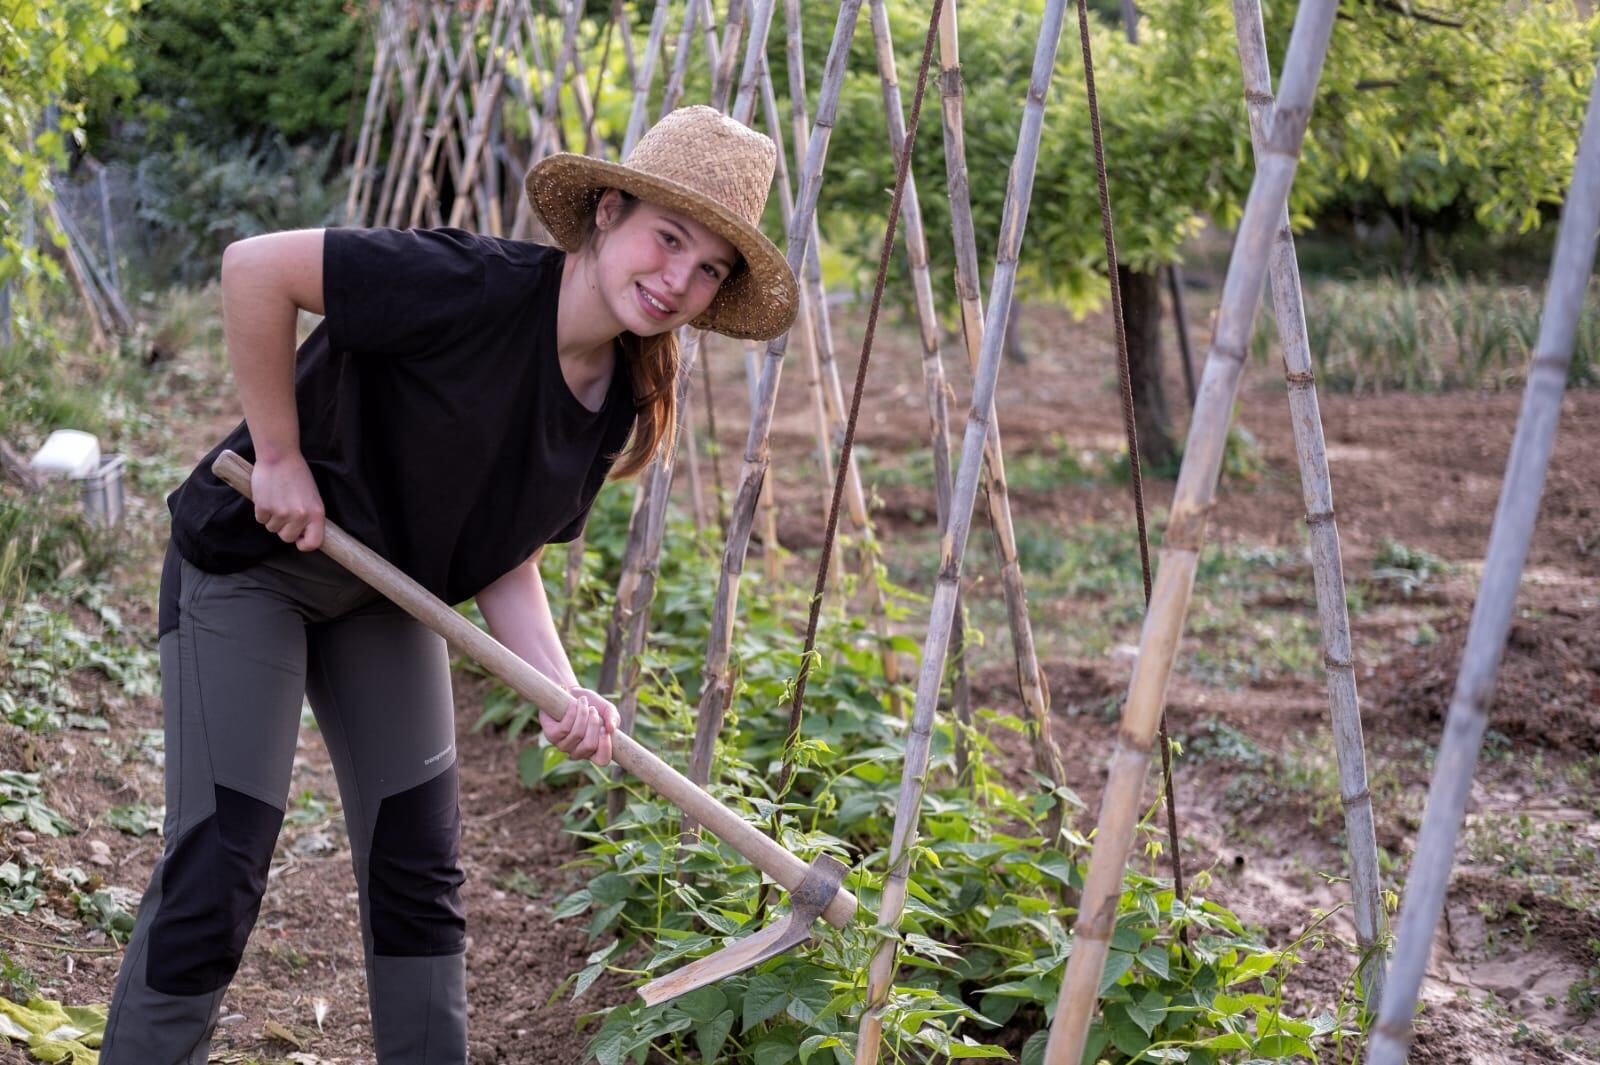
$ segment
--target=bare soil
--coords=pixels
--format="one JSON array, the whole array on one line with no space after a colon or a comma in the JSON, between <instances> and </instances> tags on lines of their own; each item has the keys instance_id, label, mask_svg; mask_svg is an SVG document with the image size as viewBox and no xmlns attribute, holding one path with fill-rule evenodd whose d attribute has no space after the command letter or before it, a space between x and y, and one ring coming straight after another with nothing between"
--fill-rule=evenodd
<instances>
[{"instance_id":1,"label":"bare soil","mask_svg":"<svg viewBox=\"0 0 1600 1065\"><path fill-rule=\"evenodd\" d=\"M1543 890L1490 848L1470 846L1471 829L1528 814L1536 823L1511 833L1555 832L1578 853L1597 844L1591 784L1572 783L1600 746L1600 490L1590 458L1600 447L1600 393L1569 394L1494 714L1495 747L1481 767L1444 926L1440 929L1414 1061L1475 1062L1600 1060L1600 1023L1567 1000L1593 968L1600 921L1592 904ZM1431 551L1456 567L1412 597L1372 598L1354 619L1371 769L1390 884L1405 872L1521 397L1509 392L1321 397L1347 574L1360 581L1386 538ZM465 675L457 681L474 1063L559 1063L583 1061L582 1017L630 994L622 977L608 976L574 1002L566 982L594 948L577 922L552 920L552 904L577 885L576 841L560 832L561 792L523 790L515 774L516 749L502 736L469 732L480 710L481 683ZM1192 738L1223 723L1262 753L1260 759L1183 758L1176 772L1188 872L1209 870L1212 894L1282 944L1342 901L1342 834L1336 798L1291 780L1284 766L1326 764L1326 705L1318 676L1219 688L1179 675L1169 696L1172 733ZM331 769L317 732L305 728L296 762L290 813L257 929L227 1000L214 1061L371 1062L353 882ZM141 891L161 847L157 836L130 837L103 824L106 809L137 800L161 804L160 752L141 740L161 725L159 701L127 699L93 678L74 679L111 724L110 734L0 732L0 761L48 773L50 802L86 831L63 839L36 838L0 823L0 860L81 867L126 892ZM1036 309L1024 323L1030 361L1004 366L997 405L1008 458L1070 446L1112 448L1122 439L1107 321ZM1302 542L1303 512L1284 389L1273 372L1251 365L1238 417L1259 442L1262 471L1252 479L1224 481L1209 534L1220 541L1292 548ZM803 359L791 351L772 442L785 579L811 582L827 499L814 454ZM1074 786L1093 813L1116 729L1107 714L1128 680L1127 656L1046 660L1056 732ZM44 908L25 918L0 917L7 953L34 973L49 996L79 1003L108 1001L120 953L70 915ZM914 332L880 328L857 440L881 457L924 449L928 429ZM1015 514L1051 528L1091 519L1133 525L1127 486L1102 483L1013 491ZM234 420L232 394L202 373L203 385L172 391L162 417L180 434L174 461L194 462ZM163 504L155 497L134 500L134 518L153 531L135 544L119 576L124 614L153 640ZM742 354L731 342L711 345L722 484L732 487L748 421ZM892 554L935 543L931 493L898 484L877 490L879 533ZM1349 977L1350 954L1334 947L1309 953L1300 984L1307 1000L1332 1001ZM980 703L1014 709L1013 674L1002 663L973 677ZM946 340L953 436L959 449L968 376L958 347ZM837 332L844 382L853 376L863 319L847 313ZM1095 604L1044 598L1033 604L1041 628ZM1022 780L1028 753L1010 732L994 730L1008 772ZM1152 510L1166 507L1173 483L1154 478L1145 485ZM1176 368L1169 375L1169 404L1181 424L1187 410ZM1193 294L1195 344L1212 292ZM973 536L972 567L989 548L985 537ZM1352 935L1342 912L1327 927ZM972 594L999 596L991 580Z\"/></svg>"}]
</instances>

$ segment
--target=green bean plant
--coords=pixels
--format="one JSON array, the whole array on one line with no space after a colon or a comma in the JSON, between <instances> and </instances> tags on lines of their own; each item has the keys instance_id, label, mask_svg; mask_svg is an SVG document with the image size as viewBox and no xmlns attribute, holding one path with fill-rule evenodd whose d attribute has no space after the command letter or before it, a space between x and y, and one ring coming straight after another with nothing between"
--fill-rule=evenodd
<instances>
[{"instance_id":1,"label":"green bean plant","mask_svg":"<svg viewBox=\"0 0 1600 1065\"><path fill-rule=\"evenodd\" d=\"M876 634L849 602L859 588L847 577L830 596L806 695L806 717L788 793L776 793L808 589L751 582L741 595L734 700L718 745L712 792L755 822L778 821L781 844L805 859L830 853L852 868L845 884L862 900L859 918L841 933L820 924L813 944L654 1008L633 1000L594 1013L588 1051L604 1065L655 1060L758 1063L851 1061L865 981L900 776L907 723L891 711ZM1011 713L981 707L973 727L977 764L970 787L957 787L949 721L935 734L921 841L914 856L911 896L898 936L902 966L887 1016L886 1061L1041 1060L1088 855L1088 842L1069 824L1054 841L1041 836L1052 803L1083 806L1065 787L1051 795L1023 770L1009 770L994 739L1022 726ZM1307 934L1281 950L1268 947L1230 911L1204 896L1209 877L1201 870L1184 900L1159 876L1160 832L1147 830L1145 867L1129 871L1091 1062L1334 1060L1360 1031L1359 997L1349 985L1334 1002L1294 985L1293 970L1309 950L1344 948L1312 914ZM607 776L523 735L533 710L504 690L490 696L481 726L503 727L525 744L518 761L525 783L571 787L566 828L584 841L585 886L554 902L556 918L581 922L595 949L569 981L570 994L581 997L608 971L639 984L722 948L780 916L783 903L745 859L709 835L681 838L677 808L632 782L620 817L606 820ZM669 760L683 760L692 736L716 547L674 515L642 665L638 737ZM589 526L583 608L603 617L626 527L625 493L611 491L597 505ZM593 674L599 655L597 625L580 625L569 649L580 677ZM913 611L918 596L880 577L898 611ZM562 564L551 563L550 590L559 596Z\"/></svg>"}]
</instances>

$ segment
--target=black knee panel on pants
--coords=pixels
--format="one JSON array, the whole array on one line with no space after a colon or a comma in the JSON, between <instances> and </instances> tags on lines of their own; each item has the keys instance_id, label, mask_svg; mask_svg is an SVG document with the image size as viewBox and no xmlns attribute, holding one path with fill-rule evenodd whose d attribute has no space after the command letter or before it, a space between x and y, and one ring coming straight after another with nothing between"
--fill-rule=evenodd
<instances>
[{"instance_id":1,"label":"black knee panel on pants","mask_svg":"<svg viewBox=\"0 0 1600 1065\"><path fill-rule=\"evenodd\" d=\"M146 981L153 990L172 995L204 995L225 986L235 973L259 910L283 813L276 807L218 784L215 812L179 838L161 868L161 902L150 931Z\"/></svg>"},{"instance_id":2,"label":"black knee panel on pants","mask_svg":"<svg viewBox=\"0 0 1600 1065\"><path fill-rule=\"evenodd\" d=\"M385 956L433 956L459 953L465 949L465 917L458 890L465 880L459 861L461 820L457 797L457 774L453 766L420 785L381 800L368 861L369 897L374 953Z\"/></svg>"}]
</instances>

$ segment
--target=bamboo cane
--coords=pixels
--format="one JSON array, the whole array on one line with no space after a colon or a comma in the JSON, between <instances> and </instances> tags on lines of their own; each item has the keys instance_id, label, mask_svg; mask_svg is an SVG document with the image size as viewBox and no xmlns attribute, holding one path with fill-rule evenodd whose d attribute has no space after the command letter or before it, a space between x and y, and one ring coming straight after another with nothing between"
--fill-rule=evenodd
<instances>
[{"instance_id":1,"label":"bamboo cane","mask_svg":"<svg viewBox=\"0 0 1600 1065\"><path fill-rule=\"evenodd\" d=\"M560 92L566 78L568 69L576 59L578 34L584 5L580 0L568 0L563 17L563 32L560 52L548 83L543 110L543 125L537 148L533 156L534 163L560 149L558 140Z\"/></svg>"},{"instance_id":2,"label":"bamboo cane","mask_svg":"<svg viewBox=\"0 0 1600 1065\"><path fill-rule=\"evenodd\" d=\"M424 130L443 54L450 47L448 14L443 8L432 11L432 33L425 29L418 29L415 49L402 62L402 101L396 127L397 139L402 129L407 129L405 147L396 166L394 151L374 216L379 225L393 225L398 222L400 206L408 195L411 179L417 170L419 155L424 149L425 134ZM426 66L418 84L418 59L426 56Z\"/></svg>"},{"instance_id":3,"label":"bamboo cane","mask_svg":"<svg viewBox=\"0 0 1600 1065\"><path fill-rule=\"evenodd\" d=\"M542 101L558 75L549 61L544 43L548 20L537 18L529 0L515 0L521 16L514 39L514 49L524 69L534 74L531 90L519 93L519 98L524 104L530 132L527 156L520 160L519 171L522 176L540 157L540 146L545 139L547 122ZM549 234L534 214L528 196L519 194L515 201L515 213L511 236L520 239L530 238L548 242ZM547 75L541 82L540 74Z\"/></svg>"},{"instance_id":4,"label":"bamboo cane","mask_svg":"<svg viewBox=\"0 0 1600 1065\"><path fill-rule=\"evenodd\" d=\"M395 49L394 61L399 87L399 100L385 100L393 141L391 145L382 181L377 186L377 206L369 213L363 210L362 219L378 223L387 217L388 205L400 173L400 144L411 118L412 104L417 91L416 72L419 64L429 51L427 30L418 26L412 33L411 20L407 19L392 30L398 40L409 34L409 39Z\"/></svg>"},{"instance_id":5,"label":"bamboo cane","mask_svg":"<svg viewBox=\"0 0 1600 1065\"><path fill-rule=\"evenodd\" d=\"M929 423L929 445L932 452L937 521L941 534L948 528L951 490L950 444L947 399L948 392L940 344L940 329L928 266L926 239L914 174L907 173L901 209L907 258L911 273L921 349L921 366ZM892 158L899 159L905 150L906 130L890 25L884 0L871 0L869 11ZM958 779L970 783L972 722L969 683L965 664L966 620L964 608L958 601L954 615L953 646L952 707L956 723L954 750Z\"/></svg>"},{"instance_id":6,"label":"bamboo cane","mask_svg":"<svg viewBox=\"0 0 1600 1065\"><path fill-rule=\"evenodd\" d=\"M818 351L823 344L832 345L825 295L820 301L812 294L823 288L817 251L818 239L814 236L807 258L807 268L801 279L801 309L803 350L806 356L807 384L815 409L818 439L817 456L822 469L822 485L827 486L832 470L830 416L822 382ZM790 120L789 143L794 157L798 159L808 135L802 28L797 0L784 0L786 35L786 63L789 84ZM775 142L782 146L775 119L769 122ZM821 502L824 521L829 501L825 487ZM814 260L819 264L814 276L810 266ZM783 187L787 188L788 174L782 174ZM789 221L785 216L784 225L787 232ZM779 151L780 162L787 153Z\"/></svg>"},{"instance_id":7,"label":"bamboo cane","mask_svg":"<svg viewBox=\"0 0 1600 1065\"><path fill-rule=\"evenodd\" d=\"M1369 790L1339 538L1324 436L1307 337L1300 278L1288 211L1284 208L1271 258L1271 288L1280 337L1312 552L1314 579L1323 641L1330 714L1340 776L1362 986L1369 1006L1381 1000L1385 927L1372 802ZM1259 0L1234 0L1234 12L1253 146L1260 154L1273 119L1272 85Z\"/></svg>"},{"instance_id":8,"label":"bamboo cane","mask_svg":"<svg viewBox=\"0 0 1600 1065\"><path fill-rule=\"evenodd\" d=\"M582 134L582 153L599 156L600 150L593 137L593 128L596 115L595 104L589 93L586 69L582 49L578 48L574 51L572 63L572 75L569 88L573 96L574 104Z\"/></svg>"},{"instance_id":9,"label":"bamboo cane","mask_svg":"<svg viewBox=\"0 0 1600 1065\"><path fill-rule=\"evenodd\" d=\"M630 24L626 17L625 0L613 0L611 12L612 22L621 24L622 30L621 36L627 84L634 85L637 74L637 62Z\"/></svg>"},{"instance_id":10,"label":"bamboo cane","mask_svg":"<svg viewBox=\"0 0 1600 1065\"><path fill-rule=\"evenodd\" d=\"M701 9L696 0L686 0L683 18L678 34L671 71L663 92L659 117L664 117L678 106L681 100L689 62L691 56L694 33ZM713 59L712 69L716 69L716 63Z\"/></svg>"},{"instance_id":11,"label":"bamboo cane","mask_svg":"<svg viewBox=\"0 0 1600 1065\"><path fill-rule=\"evenodd\" d=\"M833 360L833 342L818 251L821 236L814 224L804 272L801 276L802 287L811 315L811 334L815 343L818 398L823 406L822 418L831 426L842 426L844 415L841 389L837 394L826 385L822 368L824 359L831 364ZM785 0L786 50L790 95L791 133L797 158L809 135L809 127L802 34L799 0ZM859 526L860 513L853 508L854 493L846 498L852 501L851 519ZM832 462L827 460L824 482L832 481ZM821 451L827 452L829 446L823 443Z\"/></svg>"},{"instance_id":12,"label":"bamboo cane","mask_svg":"<svg viewBox=\"0 0 1600 1065\"><path fill-rule=\"evenodd\" d=\"M602 659L602 691L612 690L606 685L606 679L616 677L619 666L617 659L622 647L623 620L641 569L641 553L645 540L642 522L649 520L642 503L646 483L652 478L641 478L623 554L618 596ZM697 0L688 0L683 32L680 37L680 47L686 51L693 43L693 16ZM685 327L680 333L680 342L684 349L698 351L701 344L701 331ZM747 123L754 102L741 97L733 117ZM765 28L758 27L761 31L759 39L753 36L751 51L758 57L765 44ZM680 351L680 373L685 365L692 368L695 358L684 359ZM682 52L676 59L686 65L687 58ZM652 40L658 47L659 35L653 31ZM666 502L664 497L657 504L664 509ZM653 57L647 55L647 64L653 64ZM636 113L639 98L635 97Z\"/></svg>"},{"instance_id":13,"label":"bamboo cane","mask_svg":"<svg viewBox=\"0 0 1600 1065\"><path fill-rule=\"evenodd\" d=\"M740 73L733 113L736 119L748 125L753 125L762 72L765 68L765 48L769 35L776 0L751 0L749 32L752 43L760 41L760 47L747 48L744 63ZM720 100L714 99L713 106L722 106Z\"/></svg>"},{"instance_id":14,"label":"bamboo cane","mask_svg":"<svg viewBox=\"0 0 1600 1065\"><path fill-rule=\"evenodd\" d=\"M475 8L471 19L462 34L459 44L451 47L447 15L441 25L438 50L450 78L436 96L437 110L435 121L427 137L427 145L420 163L401 178L414 178L416 186L408 208L403 190L395 195L390 225L399 225L404 221L413 227L421 224L423 215L430 205L436 206L433 174L440 152L444 152L446 165L450 165L455 156L446 150L453 137L456 124L467 125L467 120L460 106L459 88L468 71L467 56L475 50L476 29L482 9ZM422 114L426 113L429 101L426 82L422 95Z\"/></svg>"},{"instance_id":15,"label":"bamboo cane","mask_svg":"<svg viewBox=\"0 0 1600 1065\"><path fill-rule=\"evenodd\" d=\"M832 469L828 415L822 393L816 347L816 331L812 316L812 301L810 284L802 284L800 294L801 304L796 318L801 330L801 345L806 361L808 393L815 418L815 430L822 483L826 484ZM769 69L763 62L761 90L767 129L777 149L776 177L783 225L787 231L793 212L793 194L789 173L782 122ZM827 503L824 495L823 510L825 515Z\"/></svg>"},{"instance_id":16,"label":"bamboo cane","mask_svg":"<svg viewBox=\"0 0 1600 1065\"><path fill-rule=\"evenodd\" d=\"M110 346L109 314L98 291L94 287L84 263L80 258L80 248L68 237L64 246L57 252L65 263L73 283L89 312L87 316L91 329L92 344L97 348L106 348ZM58 229L64 230L61 221L65 214L61 209L58 200L51 200L48 209Z\"/></svg>"},{"instance_id":17,"label":"bamboo cane","mask_svg":"<svg viewBox=\"0 0 1600 1065\"><path fill-rule=\"evenodd\" d=\"M712 100L711 105L721 110L726 108L726 102L731 96L739 45L744 31L745 16L745 0L730 0L721 49L712 82Z\"/></svg>"},{"instance_id":18,"label":"bamboo cane","mask_svg":"<svg viewBox=\"0 0 1600 1065\"><path fill-rule=\"evenodd\" d=\"M941 543L941 556L919 675L877 924L881 940L869 965L866 1005L861 1016L855 1059L858 1065L876 1063L881 1045L884 1010L891 991L896 964L899 920L907 899L911 851L916 839L921 801L925 790L932 729L958 597L961 572L990 424L1004 338L1004 324L1013 294L1020 250L1029 212L1044 113L1064 12L1065 0L1048 0L1044 9L1016 151L1009 174L997 247L988 320L952 495L950 519Z\"/></svg>"},{"instance_id":19,"label":"bamboo cane","mask_svg":"<svg viewBox=\"0 0 1600 1065\"><path fill-rule=\"evenodd\" d=\"M693 415L692 391L686 397L681 427L684 445L687 449L685 465L689 480L692 519L696 532L703 531L705 523L705 504L704 487L699 462L699 448L698 431Z\"/></svg>"},{"instance_id":20,"label":"bamboo cane","mask_svg":"<svg viewBox=\"0 0 1600 1065\"><path fill-rule=\"evenodd\" d=\"M394 44L391 28L392 16L390 6L379 7L374 35L374 51L373 66L351 171L351 180L346 199L344 218L347 225L359 224L359 205L364 193L370 186L371 163L368 152L375 154L377 135L375 127L379 125L381 112L377 103L390 79L389 63L391 50Z\"/></svg>"},{"instance_id":21,"label":"bamboo cane","mask_svg":"<svg viewBox=\"0 0 1600 1065\"><path fill-rule=\"evenodd\" d=\"M459 49L446 51L444 55L447 70L451 75L451 87L441 93L437 103L439 119L435 129L443 131L442 141L435 141L437 155L442 156L445 168L450 175L452 188L465 190L465 143L460 135L471 127L471 122L460 87L462 83L473 85L478 81L475 30L462 34ZM435 182L437 167L431 158L418 175L418 189L413 201L409 225L425 224L435 226L444 223L439 216L438 188ZM500 19L504 9L496 5L492 19Z\"/></svg>"},{"instance_id":22,"label":"bamboo cane","mask_svg":"<svg viewBox=\"0 0 1600 1065\"><path fill-rule=\"evenodd\" d=\"M899 661L888 645L888 625L882 589L877 578L877 548L857 458L852 451L847 461L845 498L852 523L861 539L859 562L868 608L876 633L883 644L882 658L892 711L903 714L899 692L901 679ZM810 239L804 261L804 271L795 271L809 295L802 309L811 311L820 383L831 428L830 433L842 443L846 414L843 386L838 372L819 257L820 233L813 213ZM792 91L791 106L797 127L805 123L805 97L800 50L799 8L795 0L787 0L785 12ZM827 481L832 483L831 463Z\"/></svg>"},{"instance_id":23,"label":"bamboo cane","mask_svg":"<svg viewBox=\"0 0 1600 1065\"><path fill-rule=\"evenodd\" d=\"M1065 773L1050 727L1048 692L1036 652L1009 500L998 410L991 412L984 454L985 499L996 550L1025 723L1032 752L1035 771L1058 788L1064 783ZM984 312L964 146L963 81L960 67L957 0L946 0L940 24L941 96L948 195L952 214L952 234L956 257L956 281L963 337L971 370L976 377L984 341ZM1047 833L1053 841L1065 813L1059 808L1052 813Z\"/></svg>"},{"instance_id":24,"label":"bamboo cane","mask_svg":"<svg viewBox=\"0 0 1600 1065\"><path fill-rule=\"evenodd\" d=\"M1369 1049L1368 1065L1401 1065L1407 1056L1417 1001L1445 898L1462 823L1545 482L1588 279L1594 267L1600 219L1600 70L1597 66L1572 179L1557 235L1537 344L1530 362L1522 405L1486 553L1481 586L1471 620L1401 907L1398 942Z\"/></svg>"},{"instance_id":25,"label":"bamboo cane","mask_svg":"<svg viewBox=\"0 0 1600 1065\"><path fill-rule=\"evenodd\" d=\"M706 54L713 70L720 65L721 46L714 5L712 0L700 0L701 19L705 41Z\"/></svg>"},{"instance_id":26,"label":"bamboo cane","mask_svg":"<svg viewBox=\"0 0 1600 1065\"><path fill-rule=\"evenodd\" d=\"M1146 773L1204 536L1204 522L1214 494L1236 391L1267 268L1268 254L1287 200L1337 6L1337 0L1302 0L1284 66L1286 73L1273 125L1261 154L1229 264L1220 307L1189 434L1134 671L1110 768L1075 934L1046 1051L1047 1065L1079 1065L1116 919L1124 869L1138 819Z\"/></svg>"},{"instance_id":27,"label":"bamboo cane","mask_svg":"<svg viewBox=\"0 0 1600 1065\"><path fill-rule=\"evenodd\" d=\"M716 425L715 406L709 358L702 358L700 362L700 373L702 381L707 428L708 454L711 461L712 477L712 493L715 505L712 512L715 519L718 539L724 539L727 526L726 503L721 470L721 444Z\"/></svg>"},{"instance_id":28,"label":"bamboo cane","mask_svg":"<svg viewBox=\"0 0 1600 1065\"><path fill-rule=\"evenodd\" d=\"M713 748L731 692L728 664L738 589L761 488L770 462L769 436L776 403L777 390L789 333L769 341L761 372L758 404L753 414L727 531L716 597L713 604L695 738L690 761L691 779L702 784L708 780ZM787 263L797 275L809 247L823 167L861 0L842 0L826 65L816 122L812 131L788 238Z\"/></svg>"},{"instance_id":29,"label":"bamboo cane","mask_svg":"<svg viewBox=\"0 0 1600 1065\"><path fill-rule=\"evenodd\" d=\"M504 79L504 68L494 59L499 45L499 35L504 26L503 15L508 5L502 3L497 9L488 46L489 61L485 66L483 79L473 87L474 113L465 154L465 169L453 203L449 225L459 227L464 224L471 201L467 194L468 190L479 191L478 176L487 143L491 115L500 105ZM485 211L478 219L479 226L484 227L488 220Z\"/></svg>"},{"instance_id":30,"label":"bamboo cane","mask_svg":"<svg viewBox=\"0 0 1600 1065\"><path fill-rule=\"evenodd\" d=\"M505 236L503 203L505 194L505 168L509 158L504 149L504 101L502 97L502 104L493 110L488 132L488 142L485 149L489 162L481 188L486 202L487 233L498 236Z\"/></svg>"},{"instance_id":31,"label":"bamboo cane","mask_svg":"<svg viewBox=\"0 0 1600 1065\"><path fill-rule=\"evenodd\" d=\"M637 720L639 676L664 539L668 500L676 467L676 454L664 448L647 469L642 522L637 522L642 532L637 574L629 591L622 652L623 671L619 712L621 729L631 735ZM686 421L695 365L700 351L702 335L699 330L690 330L692 336L686 339L675 384L680 421L680 435ZM620 788L613 788L608 795L609 820L614 823L622 810L626 796ZM613 773L613 780L620 780L620 773ZM619 586L618 599L624 593Z\"/></svg>"},{"instance_id":32,"label":"bamboo cane","mask_svg":"<svg viewBox=\"0 0 1600 1065\"><path fill-rule=\"evenodd\" d=\"M657 0L652 19L643 59L638 68L638 74L633 84L633 103L624 137L623 154L625 159L644 131L651 85L654 79L655 66L659 55L671 0Z\"/></svg>"}]
</instances>

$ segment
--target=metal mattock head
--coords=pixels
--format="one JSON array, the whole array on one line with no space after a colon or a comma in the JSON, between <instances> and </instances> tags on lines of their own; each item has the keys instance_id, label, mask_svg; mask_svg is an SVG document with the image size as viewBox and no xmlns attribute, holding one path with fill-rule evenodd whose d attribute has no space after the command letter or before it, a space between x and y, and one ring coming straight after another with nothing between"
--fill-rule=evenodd
<instances>
[{"instance_id":1,"label":"metal mattock head","mask_svg":"<svg viewBox=\"0 0 1600 1065\"><path fill-rule=\"evenodd\" d=\"M837 893L849 868L830 856L820 855L812 862L802 883L790 895L790 911L773 925L750 935L716 953L700 959L668 975L643 985L638 992L647 1005L654 1005L716 982L779 954L809 938L811 927Z\"/></svg>"}]
</instances>

